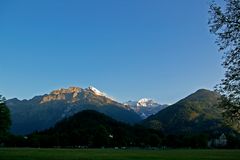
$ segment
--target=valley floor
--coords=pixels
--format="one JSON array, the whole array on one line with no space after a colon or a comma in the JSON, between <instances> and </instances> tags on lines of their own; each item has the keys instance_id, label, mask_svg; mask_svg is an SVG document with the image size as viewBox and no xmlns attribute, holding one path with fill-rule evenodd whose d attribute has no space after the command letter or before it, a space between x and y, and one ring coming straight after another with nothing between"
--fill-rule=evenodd
<instances>
[{"instance_id":1,"label":"valley floor","mask_svg":"<svg viewBox=\"0 0 240 160\"><path fill-rule=\"evenodd\" d=\"M240 160L240 150L207 150L187 149L165 150L154 150L132 149L128 149L124 150L118 149L119 150L111 149L44 149L22 148L0 148L0 159L3 160Z\"/></svg>"}]
</instances>

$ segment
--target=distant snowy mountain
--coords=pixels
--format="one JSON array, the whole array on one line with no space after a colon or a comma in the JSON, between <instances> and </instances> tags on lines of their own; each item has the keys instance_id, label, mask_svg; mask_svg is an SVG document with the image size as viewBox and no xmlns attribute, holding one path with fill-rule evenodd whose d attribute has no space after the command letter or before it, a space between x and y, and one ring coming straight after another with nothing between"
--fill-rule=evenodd
<instances>
[{"instance_id":1,"label":"distant snowy mountain","mask_svg":"<svg viewBox=\"0 0 240 160\"><path fill-rule=\"evenodd\" d=\"M137 101L129 101L125 103L124 104L128 106L132 109L143 118L145 119L146 118L154 114L155 114L161 110L167 107L169 105L162 105L151 99L145 98L143 98Z\"/></svg>"},{"instance_id":2,"label":"distant snowy mountain","mask_svg":"<svg viewBox=\"0 0 240 160\"><path fill-rule=\"evenodd\" d=\"M161 105L159 104L155 101L151 99L145 98L140 99L137 103L137 106L140 107L155 107Z\"/></svg>"}]
</instances>

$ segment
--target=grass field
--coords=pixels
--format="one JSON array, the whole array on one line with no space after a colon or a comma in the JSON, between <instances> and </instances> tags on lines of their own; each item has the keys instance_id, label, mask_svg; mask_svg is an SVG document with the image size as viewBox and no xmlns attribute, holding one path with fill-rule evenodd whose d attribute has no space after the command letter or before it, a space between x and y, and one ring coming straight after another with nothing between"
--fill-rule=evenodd
<instances>
[{"instance_id":1,"label":"grass field","mask_svg":"<svg viewBox=\"0 0 240 160\"><path fill-rule=\"evenodd\" d=\"M182 150L151 150L129 149L125 150L103 149L40 149L18 148L0 148L0 160L240 160L240 150L186 150L188 149Z\"/></svg>"}]
</instances>

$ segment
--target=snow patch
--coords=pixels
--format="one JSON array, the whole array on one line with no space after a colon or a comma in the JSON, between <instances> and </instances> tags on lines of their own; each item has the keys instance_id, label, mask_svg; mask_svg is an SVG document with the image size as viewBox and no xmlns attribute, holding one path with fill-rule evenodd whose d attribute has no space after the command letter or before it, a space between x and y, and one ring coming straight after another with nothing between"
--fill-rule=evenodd
<instances>
[{"instance_id":1,"label":"snow patch","mask_svg":"<svg viewBox=\"0 0 240 160\"><path fill-rule=\"evenodd\" d=\"M137 106L140 107L154 107L159 105L157 102L151 99L145 98L140 99L137 103Z\"/></svg>"},{"instance_id":2,"label":"snow patch","mask_svg":"<svg viewBox=\"0 0 240 160\"><path fill-rule=\"evenodd\" d=\"M97 95L102 96L106 96L106 94L100 91L94 87L93 86L89 86L88 89L95 93Z\"/></svg>"},{"instance_id":3,"label":"snow patch","mask_svg":"<svg viewBox=\"0 0 240 160\"><path fill-rule=\"evenodd\" d=\"M106 94L107 93L102 92L96 88L92 86L90 86L87 88L95 94L95 95L102 96L106 97L114 101L115 101L114 98L111 97Z\"/></svg>"}]
</instances>

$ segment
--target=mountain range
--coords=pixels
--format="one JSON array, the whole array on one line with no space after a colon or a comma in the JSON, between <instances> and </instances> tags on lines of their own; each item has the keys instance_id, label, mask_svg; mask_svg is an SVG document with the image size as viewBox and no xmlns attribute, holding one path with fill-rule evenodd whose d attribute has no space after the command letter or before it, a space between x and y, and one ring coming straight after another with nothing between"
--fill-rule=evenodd
<instances>
[{"instance_id":1,"label":"mountain range","mask_svg":"<svg viewBox=\"0 0 240 160\"><path fill-rule=\"evenodd\" d=\"M40 96L36 96L29 100L19 100L15 98L6 101L6 103L9 108L11 112L12 126L11 131L16 134L26 134L30 133L34 131L46 129L52 126L57 122L76 113L80 111L89 109L98 111L107 115L119 121L132 124L141 121L141 117L130 108L130 107L117 102L107 96L107 95L93 87L89 87L84 89L77 87L71 87L67 89L60 89L52 91L51 93Z\"/></svg>"},{"instance_id":2,"label":"mountain range","mask_svg":"<svg viewBox=\"0 0 240 160\"><path fill-rule=\"evenodd\" d=\"M129 101L125 103L120 103L114 100L104 93L93 87L84 88L75 87L71 87L67 89L61 89L55 90L48 94L36 96L29 100L24 100L12 99L5 101L11 112L12 126L11 131L15 134L26 134L47 129L54 126L57 122L70 117L84 110L94 110L123 123L132 124L138 124L147 128L157 130L167 134L202 133L215 133L232 132L233 128L225 124L222 115L222 110L218 107L218 103L220 96L217 92L201 89L172 105L168 106L159 104L153 100L144 98L137 101Z\"/></svg>"}]
</instances>

